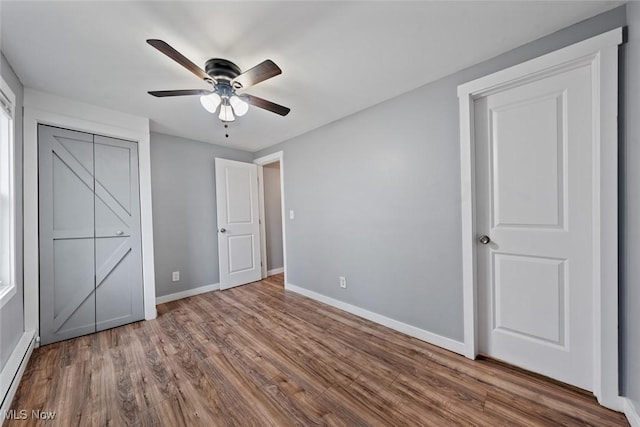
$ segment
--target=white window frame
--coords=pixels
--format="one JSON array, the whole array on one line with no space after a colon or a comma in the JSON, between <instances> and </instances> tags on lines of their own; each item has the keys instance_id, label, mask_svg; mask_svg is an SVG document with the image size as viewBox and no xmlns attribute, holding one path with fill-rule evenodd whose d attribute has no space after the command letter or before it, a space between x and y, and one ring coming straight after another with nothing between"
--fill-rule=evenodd
<instances>
[{"instance_id":1,"label":"white window frame","mask_svg":"<svg viewBox=\"0 0 640 427\"><path fill-rule=\"evenodd\" d=\"M16 256L16 220L15 215L16 211L15 190L15 111L16 99L15 95L5 80L0 77L0 105L0 114L8 114L9 118L8 140L8 182L9 192L8 196L9 210L9 284L0 284L0 309L17 293L16 274L16 266L15 262ZM0 162L2 158L0 155Z\"/></svg>"}]
</instances>

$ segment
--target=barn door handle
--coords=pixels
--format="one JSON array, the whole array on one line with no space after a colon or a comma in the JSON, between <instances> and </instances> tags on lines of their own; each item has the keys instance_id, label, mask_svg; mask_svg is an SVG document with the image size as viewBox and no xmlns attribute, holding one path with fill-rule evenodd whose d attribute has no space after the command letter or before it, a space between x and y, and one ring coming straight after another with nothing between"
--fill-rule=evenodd
<instances>
[{"instance_id":1,"label":"barn door handle","mask_svg":"<svg viewBox=\"0 0 640 427\"><path fill-rule=\"evenodd\" d=\"M225 233L226 231L226 229L224 228L220 228L219 232L221 233Z\"/></svg>"},{"instance_id":2,"label":"barn door handle","mask_svg":"<svg viewBox=\"0 0 640 427\"><path fill-rule=\"evenodd\" d=\"M487 244L491 242L491 240L487 235L483 235L479 237L479 242L486 245Z\"/></svg>"}]
</instances>

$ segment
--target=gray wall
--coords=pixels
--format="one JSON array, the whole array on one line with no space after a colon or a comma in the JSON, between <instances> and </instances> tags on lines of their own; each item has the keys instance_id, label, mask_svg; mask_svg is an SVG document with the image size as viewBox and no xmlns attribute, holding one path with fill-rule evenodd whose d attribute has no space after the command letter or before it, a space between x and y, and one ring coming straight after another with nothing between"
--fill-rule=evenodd
<instances>
[{"instance_id":1,"label":"gray wall","mask_svg":"<svg viewBox=\"0 0 640 427\"><path fill-rule=\"evenodd\" d=\"M14 297L0 309L0 370L4 367L9 357L15 348L24 331L23 300L23 213L22 209L23 131L22 119L23 97L23 86L3 54L0 53L0 74L16 95L15 118L15 172L16 218L16 275L17 291Z\"/></svg>"},{"instance_id":2,"label":"gray wall","mask_svg":"<svg viewBox=\"0 0 640 427\"><path fill-rule=\"evenodd\" d=\"M211 284L219 283L219 277L214 159L218 157L227 159L251 162L253 158L250 153L205 143L157 133L151 133L150 141L155 263L156 295L161 296ZM171 275L172 271L180 271L180 282L171 282Z\"/></svg>"},{"instance_id":3,"label":"gray wall","mask_svg":"<svg viewBox=\"0 0 640 427\"><path fill-rule=\"evenodd\" d=\"M553 34L492 59L303 135L256 153L256 158L280 150L284 150L285 210L295 210L295 220L287 220L288 282L455 340L463 340L460 229L460 172L457 85L560 48L625 24L625 8L621 7ZM347 289L339 289L337 278L342 275L347 279Z\"/></svg>"},{"instance_id":4,"label":"gray wall","mask_svg":"<svg viewBox=\"0 0 640 427\"><path fill-rule=\"evenodd\" d=\"M620 156L621 178L620 196L621 210L620 236L621 240L621 285L620 294L622 303L621 318L622 357L621 370L622 393L635 401L636 407L640 410L640 261L640 198L640 120L640 47L640 3L631 2L627 4L628 42L623 48L622 61L622 78L621 116L623 120Z\"/></svg>"},{"instance_id":5,"label":"gray wall","mask_svg":"<svg viewBox=\"0 0 640 427\"><path fill-rule=\"evenodd\" d=\"M267 270L282 268L284 264L283 258L282 222L281 199L280 174L280 163L276 162L264 166L263 171L264 189L265 221L265 226L267 257Z\"/></svg>"}]
</instances>

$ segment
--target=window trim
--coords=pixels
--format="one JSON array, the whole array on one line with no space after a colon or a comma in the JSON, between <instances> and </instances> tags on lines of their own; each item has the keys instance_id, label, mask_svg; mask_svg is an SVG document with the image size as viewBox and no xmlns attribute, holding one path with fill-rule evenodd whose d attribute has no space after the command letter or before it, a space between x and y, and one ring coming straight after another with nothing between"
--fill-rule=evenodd
<instances>
[{"instance_id":1,"label":"window trim","mask_svg":"<svg viewBox=\"0 0 640 427\"><path fill-rule=\"evenodd\" d=\"M0 285L0 309L17 294L16 271L16 211L15 166L15 112L16 98L14 93L4 79L0 76L0 99L3 109L9 111L0 111L0 115L8 113L9 119L9 145L8 149L9 179L9 246L10 250L9 271L9 285Z\"/></svg>"}]
</instances>

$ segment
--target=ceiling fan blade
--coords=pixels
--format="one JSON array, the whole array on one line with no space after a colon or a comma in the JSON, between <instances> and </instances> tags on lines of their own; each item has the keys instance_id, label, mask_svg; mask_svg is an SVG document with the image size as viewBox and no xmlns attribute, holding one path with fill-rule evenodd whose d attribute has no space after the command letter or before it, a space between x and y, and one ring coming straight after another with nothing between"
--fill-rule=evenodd
<instances>
[{"instance_id":1,"label":"ceiling fan blade","mask_svg":"<svg viewBox=\"0 0 640 427\"><path fill-rule=\"evenodd\" d=\"M282 71L272 60L265 60L265 61L237 76L233 81L233 83L237 82L241 84L243 88L249 87L268 79L278 75L282 73Z\"/></svg>"},{"instance_id":2,"label":"ceiling fan blade","mask_svg":"<svg viewBox=\"0 0 640 427\"><path fill-rule=\"evenodd\" d=\"M204 80L210 79L210 77L199 67L176 50L164 41L156 39L148 39L147 42L149 44L175 61L187 69L200 78Z\"/></svg>"},{"instance_id":3,"label":"ceiling fan blade","mask_svg":"<svg viewBox=\"0 0 640 427\"><path fill-rule=\"evenodd\" d=\"M246 97L248 103L259 108L261 108L283 116L286 116L291 110L288 108L264 99L254 96L248 94L244 94L241 96Z\"/></svg>"},{"instance_id":4,"label":"ceiling fan blade","mask_svg":"<svg viewBox=\"0 0 640 427\"><path fill-rule=\"evenodd\" d=\"M191 89L189 90L175 90L153 91L149 91L148 93L153 96L158 97L186 96L187 95L202 95L212 93L208 90L196 89Z\"/></svg>"}]
</instances>

